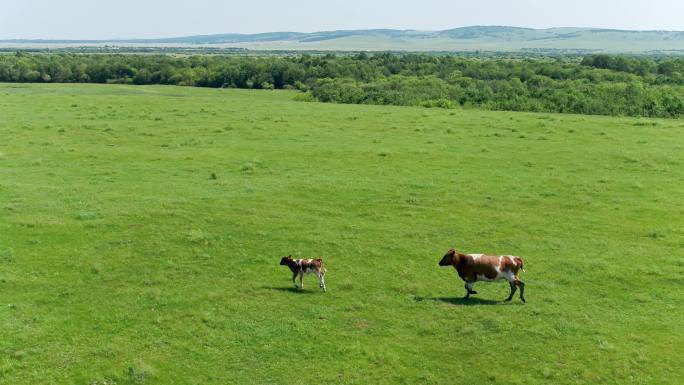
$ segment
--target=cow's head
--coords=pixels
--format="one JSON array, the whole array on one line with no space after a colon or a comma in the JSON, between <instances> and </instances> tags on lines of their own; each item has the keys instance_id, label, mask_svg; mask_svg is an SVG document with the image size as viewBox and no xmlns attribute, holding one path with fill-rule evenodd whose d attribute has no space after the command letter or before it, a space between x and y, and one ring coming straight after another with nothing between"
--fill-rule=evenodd
<instances>
[{"instance_id":1,"label":"cow's head","mask_svg":"<svg viewBox=\"0 0 684 385\"><path fill-rule=\"evenodd\" d=\"M449 249L448 251L439 262L439 266L452 266L456 255L456 251L453 249Z\"/></svg>"},{"instance_id":2,"label":"cow's head","mask_svg":"<svg viewBox=\"0 0 684 385\"><path fill-rule=\"evenodd\" d=\"M292 256L290 255L282 258L280 262L280 265L289 265L289 264L292 260Z\"/></svg>"}]
</instances>

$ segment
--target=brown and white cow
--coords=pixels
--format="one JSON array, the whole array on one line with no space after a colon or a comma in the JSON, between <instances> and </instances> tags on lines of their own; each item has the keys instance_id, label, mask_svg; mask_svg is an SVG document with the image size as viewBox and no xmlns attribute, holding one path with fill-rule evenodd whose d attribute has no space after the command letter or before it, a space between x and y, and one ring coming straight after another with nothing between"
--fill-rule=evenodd
<instances>
[{"instance_id":1,"label":"brown and white cow","mask_svg":"<svg viewBox=\"0 0 684 385\"><path fill-rule=\"evenodd\" d=\"M327 270L324 268L322 259L293 259L291 255L281 258L280 265L287 265L293 273L293 279L294 288L297 289L298 287L295 281L297 276L299 275L300 284L298 288L303 289L303 278L304 274L315 274L319 279L319 287L324 291L326 291L324 277Z\"/></svg>"},{"instance_id":2,"label":"brown and white cow","mask_svg":"<svg viewBox=\"0 0 684 385\"><path fill-rule=\"evenodd\" d=\"M520 299L525 303L524 292L525 284L519 280L517 275L520 270L524 271L523 266L523 261L520 257L507 255L503 256L491 256L483 254L463 254L451 248L444 256L439 263L440 266L453 266L457 271L459 275L465 282L465 288L467 292L465 299L468 299L471 294L478 294L473 289L474 283L478 281L487 281L508 280L511 291L509 297L505 300L510 302L518 287L520 287Z\"/></svg>"}]
</instances>

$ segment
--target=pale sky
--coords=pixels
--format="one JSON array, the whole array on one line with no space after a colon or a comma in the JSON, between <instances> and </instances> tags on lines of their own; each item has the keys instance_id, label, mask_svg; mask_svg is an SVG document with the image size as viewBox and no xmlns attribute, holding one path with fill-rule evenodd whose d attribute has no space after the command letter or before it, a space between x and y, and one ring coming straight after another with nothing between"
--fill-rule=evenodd
<instances>
[{"instance_id":1,"label":"pale sky","mask_svg":"<svg viewBox=\"0 0 684 385\"><path fill-rule=\"evenodd\" d=\"M0 0L0 39L30 38L71 39L151 38L224 33L250 33L280 31L310 32L327 30L383 28L429 30L439 30L472 25L502 25L538 28L561 27L591 27L644 30L671 30L684 31L684 0L416 0L246 0L241 1L199 0L124 0L108 1L86 0Z\"/></svg>"}]
</instances>

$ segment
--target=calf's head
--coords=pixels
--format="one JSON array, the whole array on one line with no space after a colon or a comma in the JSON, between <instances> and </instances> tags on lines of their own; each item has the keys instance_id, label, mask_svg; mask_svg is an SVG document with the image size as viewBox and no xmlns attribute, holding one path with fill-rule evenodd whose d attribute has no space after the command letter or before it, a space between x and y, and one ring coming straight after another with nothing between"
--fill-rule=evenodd
<instances>
[{"instance_id":1,"label":"calf's head","mask_svg":"<svg viewBox=\"0 0 684 385\"><path fill-rule=\"evenodd\" d=\"M453 265L454 259L456 255L456 251L454 249L450 249L443 257L439 262L439 266L449 266Z\"/></svg>"},{"instance_id":2,"label":"calf's head","mask_svg":"<svg viewBox=\"0 0 684 385\"><path fill-rule=\"evenodd\" d=\"M291 255L281 258L280 265L289 265L289 263L293 261Z\"/></svg>"}]
</instances>

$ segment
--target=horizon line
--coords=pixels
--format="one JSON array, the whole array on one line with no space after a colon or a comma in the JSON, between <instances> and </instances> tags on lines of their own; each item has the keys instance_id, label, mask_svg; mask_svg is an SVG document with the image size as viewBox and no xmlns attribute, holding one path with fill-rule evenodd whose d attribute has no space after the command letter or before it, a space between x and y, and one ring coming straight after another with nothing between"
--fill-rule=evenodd
<instances>
[{"instance_id":1,"label":"horizon line","mask_svg":"<svg viewBox=\"0 0 684 385\"><path fill-rule=\"evenodd\" d=\"M158 40L162 40L195 37L205 37L227 35L248 36L268 34L281 34L285 33L296 34L309 34L339 32L358 32L387 31L410 32L436 33L468 28L485 27L496 27L522 29L541 31L557 29L567 29L596 30L622 32L658 32L683 33L684 30L654 29L626 29L620 28L598 27L559 26L553 27L539 28L509 25L485 24L475 24L444 29L426 30L406 28L373 28L339 29L320 30L309 32L305 32L289 30L256 32L251 33L237 32L225 32L198 34L188 34L158 37L127 37L105 38L10 38L4 38L0 37L0 41L5 42L13 42L30 41L34 42L65 41L71 41L78 42L82 41L99 42L104 42Z\"/></svg>"}]
</instances>

